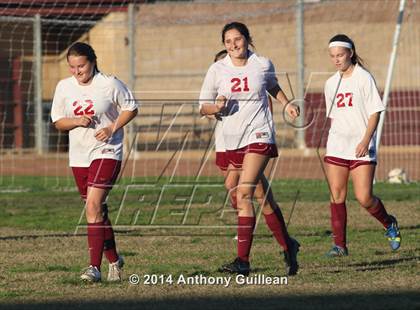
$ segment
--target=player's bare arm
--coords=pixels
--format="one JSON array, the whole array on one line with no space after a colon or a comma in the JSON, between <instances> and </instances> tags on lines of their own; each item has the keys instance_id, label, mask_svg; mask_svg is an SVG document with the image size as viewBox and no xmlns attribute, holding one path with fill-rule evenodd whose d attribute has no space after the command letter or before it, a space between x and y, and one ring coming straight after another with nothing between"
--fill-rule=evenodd
<instances>
[{"instance_id":1,"label":"player's bare arm","mask_svg":"<svg viewBox=\"0 0 420 310\"><path fill-rule=\"evenodd\" d=\"M368 120L368 125L364 136L362 140L357 146L355 152L356 157L362 157L367 155L368 153L369 143L377 127L379 120L380 112L378 112L371 115Z\"/></svg>"},{"instance_id":2,"label":"player's bare arm","mask_svg":"<svg viewBox=\"0 0 420 310\"><path fill-rule=\"evenodd\" d=\"M286 96L278 84L275 87L269 90L268 89L269 94L279 101L286 110L286 112L292 119L293 120L299 116L300 114L299 106L295 105L297 104L290 103Z\"/></svg>"},{"instance_id":3,"label":"player's bare arm","mask_svg":"<svg viewBox=\"0 0 420 310\"><path fill-rule=\"evenodd\" d=\"M102 128L95 133L95 138L99 141L105 142L106 141L111 137L114 132L123 127L128 123L134 118L135 118L138 113L138 109L133 110L135 111L122 111L116 121L112 124L106 127Z\"/></svg>"},{"instance_id":4,"label":"player's bare arm","mask_svg":"<svg viewBox=\"0 0 420 310\"><path fill-rule=\"evenodd\" d=\"M83 127L85 128L89 127L92 121L91 117L87 115L84 115L80 117L68 118L64 118L60 119L54 123L55 126L57 130L62 131L68 131L73 129L77 127Z\"/></svg>"},{"instance_id":5,"label":"player's bare arm","mask_svg":"<svg viewBox=\"0 0 420 310\"><path fill-rule=\"evenodd\" d=\"M224 96L218 96L216 99L214 104L210 103L206 103L202 104L200 112L203 115L210 115L218 113L225 107L227 100L228 99Z\"/></svg>"}]
</instances>

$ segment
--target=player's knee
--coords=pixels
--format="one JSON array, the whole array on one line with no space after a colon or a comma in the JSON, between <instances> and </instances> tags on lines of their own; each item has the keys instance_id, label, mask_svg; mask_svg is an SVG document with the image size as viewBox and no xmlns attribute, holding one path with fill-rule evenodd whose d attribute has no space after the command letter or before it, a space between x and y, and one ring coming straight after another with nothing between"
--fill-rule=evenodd
<instances>
[{"instance_id":1,"label":"player's knee","mask_svg":"<svg viewBox=\"0 0 420 310\"><path fill-rule=\"evenodd\" d=\"M244 201L249 202L251 201L253 197L253 193L252 188L247 186L242 186L244 187L239 187L237 190L237 198L238 204L239 204Z\"/></svg>"},{"instance_id":2,"label":"player's knee","mask_svg":"<svg viewBox=\"0 0 420 310\"><path fill-rule=\"evenodd\" d=\"M88 200L86 203L86 212L88 216L95 216L99 215L102 216L102 204L97 202L93 200Z\"/></svg>"},{"instance_id":3,"label":"player's knee","mask_svg":"<svg viewBox=\"0 0 420 310\"><path fill-rule=\"evenodd\" d=\"M224 184L227 191L231 191L234 190L237 185L237 182L234 180L232 180L228 178L226 178Z\"/></svg>"},{"instance_id":4,"label":"player's knee","mask_svg":"<svg viewBox=\"0 0 420 310\"><path fill-rule=\"evenodd\" d=\"M262 213L265 215L268 215L273 213L274 212L270 205L266 204L265 204L262 209Z\"/></svg>"},{"instance_id":5,"label":"player's knee","mask_svg":"<svg viewBox=\"0 0 420 310\"><path fill-rule=\"evenodd\" d=\"M331 188L331 199L332 201L337 203L344 202L346 198L346 191L340 188Z\"/></svg>"},{"instance_id":6,"label":"player's knee","mask_svg":"<svg viewBox=\"0 0 420 310\"><path fill-rule=\"evenodd\" d=\"M264 197L259 197L255 195L254 196L254 197L258 204L259 205L263 207L264 207L267 202L265 201Z\"/></svg>"},{"instance_id":7,"label":"player's knee","mask_svg":"<svg viewBox=\"0 0 420 310\"><path fill-rule=\"evenodd\" d=\"M360 195L356 195L356 198L359 203L363 208L367 208L371 207L374 203L374 199L372 195L366 194L358 194Z\"/></svg>"},{"instance_id":8,"label":"player's knee","mask_svg":"<svg viewBox=\"0 0 420 310\"><path fill-rule=\"evenodd\" d=\"M261 185L258 185L255 189L254 193L254 197L258 200L259 200L259 202L265 198L265 193Z\"/></svg>"},{"instance_id":9,"label":"player's knee","mask_svg":"<svg viewBox=\"0 0 420 310\"><path fill-rule=\"evenodd\" d=\"M266 209L267 212L270 210L272 210L270 203L265 195L259 196L256 195L258 194L254 194L254 198L263 209L262 208L263 213ZM267 214L269 214L268 213L264 213ZM271 203L273 203L272 201Z\"/></svg>"}]
</instances>

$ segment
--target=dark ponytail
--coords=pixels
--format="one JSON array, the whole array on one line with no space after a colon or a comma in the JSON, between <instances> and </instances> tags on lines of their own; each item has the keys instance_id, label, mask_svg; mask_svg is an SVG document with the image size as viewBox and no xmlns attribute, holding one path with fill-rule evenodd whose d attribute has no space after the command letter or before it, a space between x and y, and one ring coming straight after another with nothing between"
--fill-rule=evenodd
<instances>
[{"instance_id":1,"label":"dark ponytail","mask_svg":"<svg viewBox=\"0 0 420 310\"><path fill-rule=\"evenodd\" d=\"M226 49L219 51L215 56L214 58L214 62L216 62L221 59L225 57L227 54L228 53Z\"/></svg>"}]
</instances>

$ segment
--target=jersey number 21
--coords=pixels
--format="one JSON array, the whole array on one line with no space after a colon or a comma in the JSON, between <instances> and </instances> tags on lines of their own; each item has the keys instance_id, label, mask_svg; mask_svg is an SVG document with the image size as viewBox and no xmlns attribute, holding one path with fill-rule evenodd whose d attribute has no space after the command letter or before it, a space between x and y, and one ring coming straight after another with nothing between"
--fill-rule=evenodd
<instances>
[{"instance_id":1,"label":"jersey number 21","mask_svg":"<svg viewBox=\"0 0 420 310\"><path fill-rule=\"evenodd\" d=\"M240 78L232 78L231 81L232 84L231 89L232 92L239 92L243 91L245 92L249 91L248 82L248 78L246 77L241 80Z\"/></svg>"}]
</instances>

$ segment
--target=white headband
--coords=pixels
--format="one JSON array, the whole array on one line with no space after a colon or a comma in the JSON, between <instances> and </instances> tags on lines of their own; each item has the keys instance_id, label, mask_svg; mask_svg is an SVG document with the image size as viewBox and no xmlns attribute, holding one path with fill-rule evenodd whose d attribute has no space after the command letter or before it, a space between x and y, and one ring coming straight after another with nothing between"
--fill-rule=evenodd
<instances>
[{"instance_id":1,"label":"white headband","mask_svg":"<svg viewBox=\"0 0 420 310\"><path fill-rule=\"evenodd\" d=\"M352 44L347 42L341 41L334 41L329 44L329 48L334 47L344 47L350 49L352 49Z\"/></svg>"}]
</instances>

